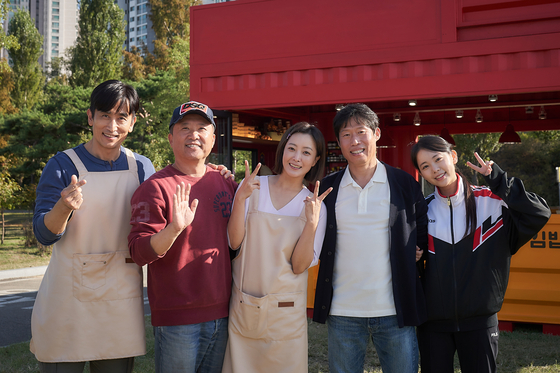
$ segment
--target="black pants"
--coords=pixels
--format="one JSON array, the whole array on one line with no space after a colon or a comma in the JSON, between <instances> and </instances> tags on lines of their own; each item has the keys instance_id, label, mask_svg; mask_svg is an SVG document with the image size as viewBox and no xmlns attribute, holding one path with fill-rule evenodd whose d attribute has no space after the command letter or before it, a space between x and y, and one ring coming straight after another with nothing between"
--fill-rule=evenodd
<instances>
[{"instance_id":1,"label":"black pants","mask_svg":"<svg viewBox=\"0 0 560 373\"><path fill-rule=\"evenodd\" d=\"M455 351L457 351L462 373L496 373L496 360L498 352L499 328L496 326L486 329L481 329L472 331L458 332L439 332L427 331L421 327L418 328L417 333L419 345L422 373L453 373L453 368Z\"/></svg>"},{"instance_id":2,"label":"black pants","mask_svg":"<svg viewBox=\"0 0 560 373\"><path fill-rule=\"evenodd\" d=\"M106 360L98 360L90 362L90 373L132 373L134 364L134 357L129 358ZM84 369L86 362L56 363L49 363L39 362L40 373L82 373Z\"/></svg>"}]
</instances>

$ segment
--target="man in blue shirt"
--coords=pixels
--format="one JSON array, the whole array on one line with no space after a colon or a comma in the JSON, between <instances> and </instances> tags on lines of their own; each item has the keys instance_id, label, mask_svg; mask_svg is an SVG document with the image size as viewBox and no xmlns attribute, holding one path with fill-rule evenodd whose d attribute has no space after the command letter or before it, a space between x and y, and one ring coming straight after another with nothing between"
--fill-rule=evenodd
<instances>
[{"instance_id":1,"label":"man in blue shirt","mask_svg":"<svg viewBox=\"0 0 560 373\"><path fill-rule=\"evenodd\" d=\"M130 230L130 198L140 184L155 172L150 160L121 146L128 134L133 130L139 105L138 95L132 87L116 80L109 80L97 86L92 93L88 112L88 123L92 128L92 138L87 142L57 154L48 161L37 188L36 206L33 221L34 232L39 242L45 245L54 245L51 260L40 287L32 314L32 337L30 348L39 362L41 372L82 372L86 361L90 361L90 372L132 373L134 357L145 354L142 279L142 269L132 261L128 250L127 237Z\"/></svg>"}]
</instances>

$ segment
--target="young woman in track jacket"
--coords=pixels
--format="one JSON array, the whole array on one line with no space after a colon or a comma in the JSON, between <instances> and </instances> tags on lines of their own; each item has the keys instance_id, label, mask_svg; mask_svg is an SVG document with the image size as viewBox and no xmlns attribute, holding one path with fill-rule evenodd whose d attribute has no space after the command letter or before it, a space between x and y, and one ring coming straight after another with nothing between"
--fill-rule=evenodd
<instances>
[{"instance_id":1,"label":"young woman in track jacket","mask_svg":"<svg viewBox=\"0 0 560 373\"><path fill-rule=\"evenodd\" d=\"M496 361L499 337L497 312L501 309L508 281L511 256L543 228L550 216L550 210L546 202L538 195L526 191L521 180L509 176L492 161L483 161L478 154L474 154L480 166L467 162L469 167L483 175L488 187L473 186L463 177L455 166L458 160L457 154L449 143L437 136L424 136L413 146L411 156L413 163L423 178L436 187L435 192L427 197L429 246L423 257L425 264L423 282L429 320L418 329L422 373L436 372L440 373L453 372L454 355L457 350L462 372L496 372Z\"/></svg>"}]
</instances>

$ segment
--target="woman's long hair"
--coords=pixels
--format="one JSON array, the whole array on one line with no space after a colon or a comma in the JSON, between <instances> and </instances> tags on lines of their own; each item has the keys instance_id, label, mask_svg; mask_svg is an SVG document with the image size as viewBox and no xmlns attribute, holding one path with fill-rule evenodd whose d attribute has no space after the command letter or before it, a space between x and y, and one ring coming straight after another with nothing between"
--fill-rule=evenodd
<instances>
[{"instance_id":1,"label":"woman's long hair","mask_svg":"<svg viewBox=\"0 0 560 373\"><path fill-rule=\"evenodd\" d=\"M441 137L429 135L420 137L417 143L412 146L411 153L411 159L414 166L418 171L420 171L417 159L418 152L422 149L429 151L447 153L452 154L453 146ZM460 175L463 183L466 214L466 229L463 237L465 237L477 228L476 208L476 204L471 185L467 179L463 175L457 167L455 167L455 172Z\"/></svg>"}]
</instances>

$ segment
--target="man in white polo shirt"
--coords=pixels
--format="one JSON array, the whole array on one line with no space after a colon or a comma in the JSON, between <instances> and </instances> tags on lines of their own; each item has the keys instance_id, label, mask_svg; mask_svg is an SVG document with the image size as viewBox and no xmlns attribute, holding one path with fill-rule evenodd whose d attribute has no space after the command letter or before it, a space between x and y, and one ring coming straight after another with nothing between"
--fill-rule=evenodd
<instances>
[{"instance_id":1,"label":"man in white polo shirt","mask_svg":"<svg viewBox=\"0 0 560 373\"><path fill-rule=\"evenodd\" d=\"M427 207L419 185L411 175L378 161L376 157L376 142L380 139L379 118L370 108L362 104L350 104L338 112L333 121L334 131L342 152L348 163L348 167L323 179L320 193L332 186L333 190L324 201L327 208L327 229L321 255L314 310L314 321L328 324L329 368L331 373L362 373L368 341L372 338L384 373L406 373L418 371L418 351L415 327L426 320L425 302L416 265L416 246L427 249Z\"/></svg>"}]
</instances>

